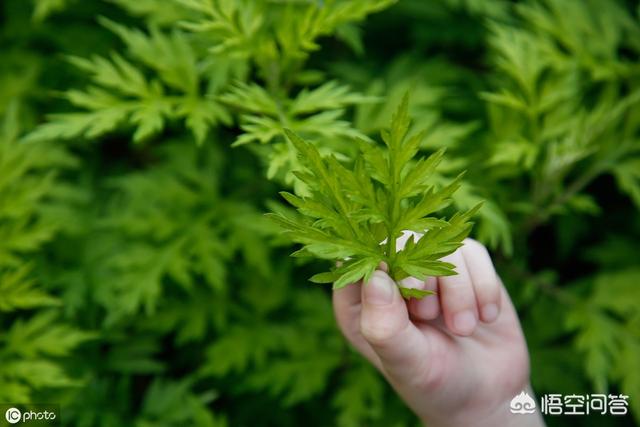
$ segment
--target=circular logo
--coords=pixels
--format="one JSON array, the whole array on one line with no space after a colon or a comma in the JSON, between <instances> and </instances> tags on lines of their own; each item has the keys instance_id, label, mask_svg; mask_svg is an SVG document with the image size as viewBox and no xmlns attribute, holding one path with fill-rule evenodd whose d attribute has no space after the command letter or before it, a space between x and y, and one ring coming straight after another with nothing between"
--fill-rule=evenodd
<instances>
[{"instance_id":1,"label":"circular logo","mask_svg":"<svg viewBox=\"0 0 640 427\"><path fill-rule=\"evenodd\" d=\"M21 412L19 409L15 408L10 408L6 411L5 415L6 421L10 423L10 424L14 424L18 423L21 419Z\"/></svg>"},{"instance_id":2,"label":"circular logo","mask_svg":"<svg viewBox=\"0 0 640 427\"><path fill-rule=\"evenodd\" d=\"M532 397L526 392L522 391L521 393L513 398L510 403L510 409L511 413L518 414L533 414L536 410L536 404Z\"/></svg>"}]
</instances>

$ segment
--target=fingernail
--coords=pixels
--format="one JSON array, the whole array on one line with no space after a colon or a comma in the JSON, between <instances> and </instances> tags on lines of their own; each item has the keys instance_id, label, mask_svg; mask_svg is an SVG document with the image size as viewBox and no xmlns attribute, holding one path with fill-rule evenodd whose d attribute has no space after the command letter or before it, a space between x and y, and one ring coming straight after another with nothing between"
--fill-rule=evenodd
<instances>
[{"instance_id":1,"label":"fingernail","mask_svg":"<svg viewBox=\"0 0 640 427\"><path fill-rule=\"evenodd\" d=\"M482 316L484 321L487 322L491 322L495 320L498 316L498 309L497 305L492 303L493 304L488 304L483 307L482 310Z\"/></svg>"},{"instance_id":2,"label":"fingernail","mask_svg":"<svg viewBox=\"0 0 640 427\"><path fill-rule=\"evenodd\" d=\"M457 313L454 318L454 326L456 329L456 331L462 334L470 334L474 329L477 323L476 316L470 311L462 311L464 312Z\"/></svg>"},{"instance_id":3,"label":"fingernail","mask_svg":"<svg viewBox=\"0 0 640 427\"><path fill-rule=\"evenodd\" d=\"M383 273L375 272L370 281L365 287L364 296L366 303L374 305L385 305L390 304L393 300L393 287L395 284Z\"/></svg>"}]
</instances>

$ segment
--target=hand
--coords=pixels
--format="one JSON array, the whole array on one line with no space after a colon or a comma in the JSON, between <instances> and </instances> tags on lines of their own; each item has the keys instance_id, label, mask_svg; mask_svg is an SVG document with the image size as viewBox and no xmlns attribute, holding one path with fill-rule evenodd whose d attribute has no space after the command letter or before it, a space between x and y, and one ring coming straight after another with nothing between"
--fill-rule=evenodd
<instances>
[{"instance_id":1,"label":"hand","mask_svg":"<svg viewBox=\"0 0 640 427\"><path fill-rule=\"evenodd\" d=\"M477 241L466 239L462 248L443 259L456 265L457 276L430 278L424 282L409 277L403 281L402 285L437 291L437 295L428 296L421 300L412 299L407 302L401 296L396 285L384 271L377 270L368 284L359 283L334 291L333 301L337 321L344 335L371 363L375 365L410 407L429 427L484 426L545 426L538 413L530 415L510 414L509 401L523 390L529 390L529 362L527 348L514 307L495 270L486 248ZM409 236L408 232L398 243L402 247Z\"/></svg>"}]
</instances>

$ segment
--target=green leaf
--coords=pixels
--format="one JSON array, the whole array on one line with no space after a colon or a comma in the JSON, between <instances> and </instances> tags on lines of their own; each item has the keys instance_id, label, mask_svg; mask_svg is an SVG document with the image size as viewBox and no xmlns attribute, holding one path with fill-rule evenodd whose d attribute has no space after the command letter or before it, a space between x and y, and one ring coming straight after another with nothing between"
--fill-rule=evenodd
<instances>
[{"instance_id":1,"label":"green leaf","mask_svg":"<svg viewBox=\"0 0 640 427\"><path fill-rule=\"evenodd\" d=\"M311 280L318 283L334 283L334 288L339 288L362 279L366 282L381 262L385 262L393 279L397 281L409 275L422 278L454 274L453 265L439 260L459 248L471 229L470 220L480 208L480 203L463 214L457 213L449 220L428 216L448 205L454 192L459 188L462 175L441 189L432 179L445 151L441 149L427 158L413 159L418 154L422 133L410 134L410 121L408 113L408 97L405 97L393 117L390 131L381 133L387 149L361 141L359 147L362 155L351 168L331 156L323 157L315 145L307 142L291 130L285 129L285 135L296 150L303 169L295 174L307 186L307 194L301 197L287 192L281 193L284 199L297 209L300 215L287 217L280 215L271 216L292 240L305 246L295 254L308 255L341 262L341 266L329 272L314 275ZM409 240L403 250L396 254L394 242L401 233L408 230L427 234L419 241ZM417 290L415 296L421 296Z\"/></svg>"},{"instance_id":2,"label":"green leaf","mask_svg":"<svg viewBox=\"0 0 640 427\"><path fill-rule=\"evenodd\" d=\"M29 134L28 140L43 140L99 137L128 125L134 127L133 142L141 142L161 133L172 119L183 119L199 144L203 142L209 129L220 123L230 124L231 120L229 113L213 96L221 81L228 79L224 66L211 73L204 70L184 32L177 31L167 34L152 26L148 34L136 29L131 29L102 17L99 22L120 37L128 49L128 58L115 52L108 57L95 55L89 58L70 57L69 62L87 74L93 83L84 90L73 89L66 91L62 96L80 111L50 115L48 121ZM209 83L209 93L202 93L203 83Z\"/></svg>"},{"instance_id":3,"label":"green leaf","mask_svg":"<svg viewBox=\"0 0 640 427\"><path fill-rule=\"evenodd\" d=\"M332 271L333 272L325 272L316 274L312 276L309 280L314 283L323 284L328 283L332 283L338 279L339 277L336 273Z\"/></svg>"},{"instance_id":4,"label":"green leaf","mask_svg":"<svg viewBox=\"0 0 640 427\"><path fill-rule=\"evenodd\" d=\"M456 274L454 270L454 265L449 263L437 261L419 261L413 262L406 260L404 257L398 261L398 267L409 275L424 281L429 276L447 276Z\"/></svg>"},{"instance_id":5,"label":"green leaf","mask_svg":"<svg viewBox=\"0 0 640 427\"><path fill-rule=\"evenodd\" d=\"M324 110L339 109L349 105L378 101L377 98L369 97L351 92L348 86L341 85L334 81L330 81L312 90L303 89L292 102L289 108L290 114L307 114Z\"/></svg>"},{"instance_id":6,"label":"green leaf","mask_svg":"<svg viewBox=\"0 0 640 427\"><path fill-rule=\"evenodd\" d=\"M33 280L27 277L32 268L27 263L14 270L4 270L0 269L0 293L3 297L0 300L0 311L12 311L20 309L26 309L44 306L55 306L60 304L60 301L34 286Z\"/></svg>"},{"instance_id":7,"label":"green leaf","mask_svg":"<svg viewBox=\"0 0 640 427\"><path fill-rule=\"evenodd\" d=\"M417 288L408 288L400 286L399 287L400 292L403 298L408 299L412 298L421 299L429 295L435 295L434 291L415 289Z\"/></svg>"},{"instance_id":8,"label":"green leaf","mask_svg":"<svg viewBox=\"0 0 640 427\"><path fill-rule=\"evenodd\" d=\"M31 358L40 355L66 356L80 344L96 337L93 333L78 330L74 327L56 322L58 314L52 310L48 312L42 312L26 321L19 321L15 322L5 336L7 352L26 358Z\"/></svg>"},{"instance_id":9,"label":"green leaf","mask_svg":"<svg viewBox=\"0 0 640 427\"><path fill-rule=\"evenodd\" d=\"M380 259L372 258L363 258L357 261L350 261L346 262L340 267L333 272L338 277L333 284L333 288L338 289L364 278L364 282L366 283L377 267L380 263Z\"/></svg>"}]
</instances>

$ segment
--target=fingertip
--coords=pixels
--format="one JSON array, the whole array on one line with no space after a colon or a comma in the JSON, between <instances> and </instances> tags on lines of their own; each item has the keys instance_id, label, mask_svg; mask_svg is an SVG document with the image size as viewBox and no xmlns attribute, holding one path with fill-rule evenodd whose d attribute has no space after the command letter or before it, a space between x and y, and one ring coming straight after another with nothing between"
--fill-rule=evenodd
<instances>
[{"instance_id":1,"label":"fingertip","mask_svg":"<svg viewBox=\"0 0 640 427\"><path fill-rule=\"evenodd\" d=\"M360 324L361 334L373 345L378 346L382 346L398 332L405 327L409 320L406 305L400 294L396 284L385 272L377 270L373 275L369 282L362 286L362 311L360 319Z\"/></svg>"},{"instance_id":2,"label":"fingertip","mask_svg":"<svg viewBox=\"0 0 640 427\"><path fill-rule=\"evenodd\" d=\"M376 306L384 306L392 303L399 292L395 283L386 272L377 269L373 274L369 282L362 286L362 299L366 304Z\"/></svg>"},{"instance_id":3,"label":"fingertip","mask_svg":"<svg viewBox=\"0 0 640 427\"><path fill-rule=\"evenodd\" d=\"M499 317L500 311L500 283L489 253L487 249L480 243L471 239L466 239L462 250L467 267L472 281L477 303L477 309L479 313L480 320L485 323L490 323L495 321Z\"/></svg>"},{"instance_id":4,"label":"fingertip","mask_svg":"<svg viewBox=\"0 0 640 427\"><path fill-rule=\"evenodd\" d=\"M481 320L485 323L492 323L496 321L500 316L502 309L500 285L499 281L497 281L498 291L495 296L487 301L479 307Z\"/></svg>"},{"instance_id":5,"label":"fingertip","mask_svg":"<svg viewBox=\"0 0 640 427\"><path fill-rule=\"evenodd\" d=\"M442 259L452 263L456 266L457 275L438 277L438 284L440 303L441 308L447 328L452 334L460 336L467 336L472 335L476 328L479 316L477 304L473 286L461 251L459 250Z\"/></svg>"},{"instance_id":6,"label":"fingertip","mask_svg":"<svg viewBox=\"0 0 640 427\"><path fill-rule=\"evenodd\" d=\"M481 320L486 323L491 323L495 321L498 317L499 313L499 309L498 304L490 303L483 306L480 311L481 313Z\"/></svg>"}]
</instances>

